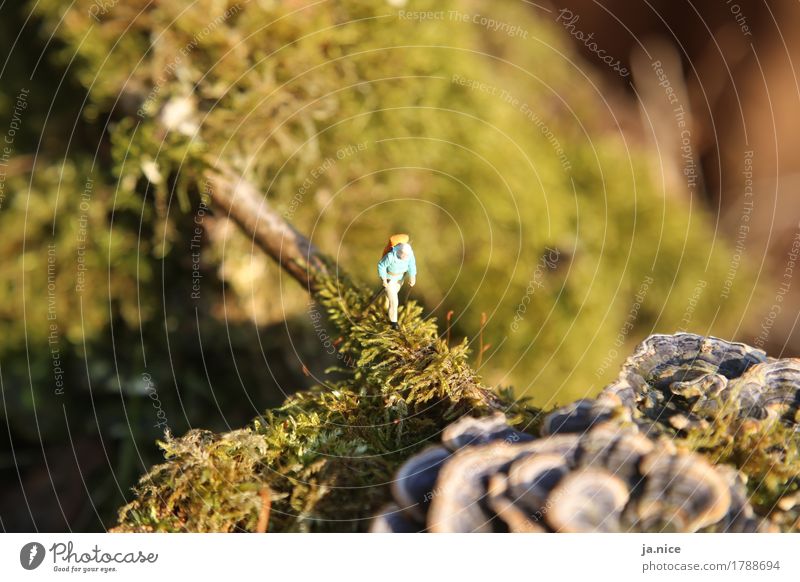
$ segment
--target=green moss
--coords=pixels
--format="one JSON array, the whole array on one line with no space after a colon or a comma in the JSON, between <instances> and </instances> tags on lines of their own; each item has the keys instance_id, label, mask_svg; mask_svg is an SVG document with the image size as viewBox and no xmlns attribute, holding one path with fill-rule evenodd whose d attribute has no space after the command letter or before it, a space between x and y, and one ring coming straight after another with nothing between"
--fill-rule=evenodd
<instances>
[{"instance_id":1,"label":"green moss","mask_svg":"<svg viewBox=\"0 0 800 582\"><path fill-rule=\"evenodd\" d=\"M748 496L756 512L763 516L769 516L780 526L787 529L798 526L794 523L800 516L797 508L781 509L779 500L800 491L800 433L795 425L788 425L778 419L757 421L751 418L742 418L737 407L723 404L720 414L715 415L705 426L693 428L675 436L676 442L705 455L715 464L728 464L737 468L747 479Z\"/></svg>"},{"instance_id":2,"label":"green moss","mask_svg":"<svg viewBox=\"0 0 800 582\"><path fill-rule=\"evenodd\" d=\"M400 312L401 333L389 331L383 308L375 305L364 311L370 292L344 279L323 279L316 298L343 339L338 345L342 360L353 365L336 370L347 377L289 397L283 406L268 411L247 428L215 437L199 430L162 443L168 462L154 468L140 480L135 500L120 510L118 531L253 531L260 511L259 491L267 486L273 497L269 531L363 531L377 508L389 498L389 485L398 466L416 451L439 438L442 428L464 414L482 415L501 408L513 423L530 432L538 431L538 410L512 398L510 391L495 392L484 385L468 363L469 350L465 342L452 347L439 337L435 320L422 318L422 308L412 300Z\"/></svg>"},{"instance_id":3,"label":"green moss","mask_svg":"<svg viewBox=\"0 0 800 582\"><path fill-rule=\"evenodd\" d=\"M202 532L228 532L253 530L256 526L261 506L260 491L268 485L257 469L266 450L265 441L250 430L244 429L217 436L205 430L194 430L179 439L169 438L159 443L169 462L153 468L147 479L140 482L137 501L123 509L127 522L119 531L175 532L181 531ZM171 488L163 487L168 482Z\"/></svg>"}]
</instances>

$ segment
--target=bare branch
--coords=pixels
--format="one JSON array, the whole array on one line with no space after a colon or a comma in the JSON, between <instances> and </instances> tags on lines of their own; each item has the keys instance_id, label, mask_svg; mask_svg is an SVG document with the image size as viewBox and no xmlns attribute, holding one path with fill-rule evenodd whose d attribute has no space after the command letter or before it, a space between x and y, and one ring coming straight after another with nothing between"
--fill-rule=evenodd
<instances>
[{"instance_id":1,"label":"bare branch","mask_svg":"<svg viewBox=\"0 0 800 582\"><path fill-rule=\"evenodd\" d=\"M322 255L313 244L270 206L264 194L251 183L232 171L217 168L217 170L207 172L205 177L213 202L228 213L228 217L238 224L245 234L249 235L261 249L277 261L282 268L310 292L314 291L316 276L326 273L327 269Z\"/></svg>"}]
</instances>

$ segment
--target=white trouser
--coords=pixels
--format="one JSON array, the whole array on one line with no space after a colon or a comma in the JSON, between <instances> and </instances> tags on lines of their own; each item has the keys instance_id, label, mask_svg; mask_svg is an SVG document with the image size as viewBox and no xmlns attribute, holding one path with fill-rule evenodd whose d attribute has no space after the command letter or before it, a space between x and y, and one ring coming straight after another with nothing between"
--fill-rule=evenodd
<instances>
[{"instance_id":1,"label":"white trouser","mask_svg":"<svg viewBox=\"0 0 800 582\"><path fill-rule=\"evenodd\" d=\"M397 279L391 278L387 284L384 280L384 288L386 291L388 311L389 313L389 318L391 322L397 322L398 316L399 297L397 296L402 285L402 279Z\"/></svg>"}]
</instances>

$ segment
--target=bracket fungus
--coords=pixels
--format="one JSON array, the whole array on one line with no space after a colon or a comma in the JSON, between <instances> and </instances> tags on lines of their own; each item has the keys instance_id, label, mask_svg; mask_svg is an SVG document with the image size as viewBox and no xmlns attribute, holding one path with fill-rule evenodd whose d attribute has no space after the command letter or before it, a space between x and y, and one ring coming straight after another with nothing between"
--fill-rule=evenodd
<instances>
[{"instance_id":1,"label":"bracket fungus","mask_svg":"<svg viewBox=\"0 0 800 582\"><path fill-rule=\"evenodd\" d=\"M800 360L793 358L778 359L769 357L762 351L744 344L686 333L671 335L653 335L643 341L625 363L618 378L593 399L582 400L549 413L542 422L542 435L561 433L580 434L606 421L615 421L649 436L673 440L677 445L702 454L716 465L729 465L739 470L756 512L767 517L775 528L792 532L800 527L800 508L790 501L800 488Z\"/></svg>"},{"instance_id":2,"label":"bracket fungus","mask_svg":"<svg viewBox=\"0 0 800 582\"><path fill-rule=\"evenodd\" d=\"M455 451L465 446L472 446L495 441L504 441L511 443L528 441L532 440L533 436L510 427L506 421L505 415L501 413L496 413L488 417L476 418L466 416L445 428L442 435L443 444L451 451Z\"/></svg>"},{"instance_id":3,"label":"bracket fungus","mask_svg":"<svg viewBox=\"0 0 800 582\"><path fill-rule=\"evenodd\" d=\"M625 483L619 478L605 470L589 468L569 473L553 490L551 495L554 501L546 517L547 521L555 531L580 533L581 532L604 532L619 531L621 514L630 498L630 493Z\"/></svg>"},{"instance_id":4,"label":"bracket fungus","mask_svg":"<svg viewBox=\"0 0 800 582\"><path fill-rule=\"evenodd\" d=\"M440 446L433 446L424 450L410 459L400 467L392 487L392 493L400 508L407 512L417 521L422 521L432 496L433 488L442 465L452 454L447 448Z\"/></svg>"},{"instance_id":5,"label":"bracket fungus","mask_svg":"<svg viewBox=\"0 0 800 582\"><path fill-rule=\"evenodd\" d=\"M460 431L467 432L471 443L445 455L446 447L430 448L405 463L392 487L396 502L375 519L371 531L494 532L701 531L756 531L762 528L747 501L742 480L731 477L727 469L715 467L698 454L680 450L667 440L643 435L634 428L606 421L581 434L559 434L528 441L512 442L491 436L513 434L513 429L499 430L497 418L461 420L445 429L448 443L462 443ZM438 473L425 472L425 482L431 484L428 492L420 495L419 480L410 477L420 465ZM408 505L409 500L427 498L431 502ZM433 450L438 452L435 466L429 462ZM398 522L397 508L404 517Z\"/></svg>"}]
</instances>

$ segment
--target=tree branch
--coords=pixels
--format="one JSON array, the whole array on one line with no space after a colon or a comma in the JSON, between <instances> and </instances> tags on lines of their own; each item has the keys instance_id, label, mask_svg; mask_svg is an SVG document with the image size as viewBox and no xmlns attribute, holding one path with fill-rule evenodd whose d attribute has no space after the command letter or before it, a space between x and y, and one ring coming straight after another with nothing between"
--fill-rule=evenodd
<instances>
[{"instance_id":1,"label":"tree branch","mask_svg":"<svg viewBox=\"0 0 800 582\"><path fill-rule=\"evenodd\" d=\"M315 279L320 275L327 273L327 267L322 254L310 241L269 205L264 194L251 183L231 170L218 167L205 173L208 191L214 203L227 212L229 217L265 252L278 262L281 267L312 294L316 289Z\"/></svg>"}]
</instances>

